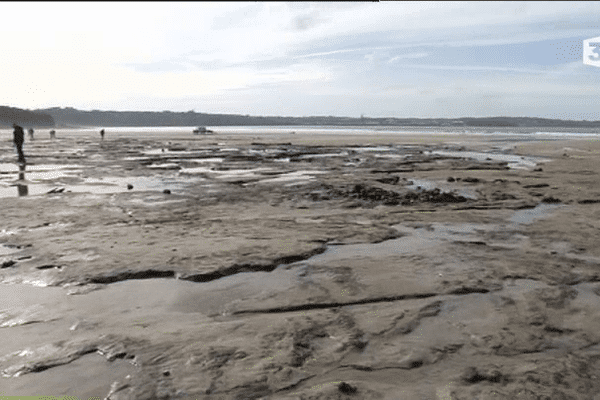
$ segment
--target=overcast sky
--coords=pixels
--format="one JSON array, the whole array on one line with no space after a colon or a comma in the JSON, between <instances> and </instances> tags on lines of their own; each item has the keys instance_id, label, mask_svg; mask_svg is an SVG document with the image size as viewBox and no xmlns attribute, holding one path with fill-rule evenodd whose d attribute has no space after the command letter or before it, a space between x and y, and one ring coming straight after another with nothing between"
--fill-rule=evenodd
<instances>
[{"instance_id":1,"label":"overcast sky","mask_svg":"<svg viewBox=\"0 0 600 400\"><path fill-rule=\"evenodd\" d=\"M64 3L0 2L0 105L32 109L60 106L87 110L150 111L187 111L260 115L304 116L315 115L390 117L531 116L554 118L600 120L600 68L582 64L582 40L600 36L600 2L484 2L278 3L148 2Z\"/></svg>"}]
</instances>

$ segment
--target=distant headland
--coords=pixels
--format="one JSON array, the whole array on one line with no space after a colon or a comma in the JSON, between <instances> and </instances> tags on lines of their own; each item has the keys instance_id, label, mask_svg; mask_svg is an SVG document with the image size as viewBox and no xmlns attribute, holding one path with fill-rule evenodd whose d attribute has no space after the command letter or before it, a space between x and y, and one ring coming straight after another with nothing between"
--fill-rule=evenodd
<instances>
[{"instance_id":1,"label":"distant headland","mask_svg":"<svg viewBox=\"0 0 600 400\"><path fill-rule=\"evenodd\" d=\"M180 126L383 126L448 127L551 127L578 128L600 128L600 121L582 121L525 117L503 117L425 118L391 118L387 117L377 118L362 117L358 118L329 116L284 117L278 116L256 116L233 114L213 114L190 111L186 112L174 112L102 111L98 110L84 111L71 108L53 108L30 110L0 106L0 126L9 127L15 122L25 126L42 127L97 127Z\"/></svg>"}]
</instances>

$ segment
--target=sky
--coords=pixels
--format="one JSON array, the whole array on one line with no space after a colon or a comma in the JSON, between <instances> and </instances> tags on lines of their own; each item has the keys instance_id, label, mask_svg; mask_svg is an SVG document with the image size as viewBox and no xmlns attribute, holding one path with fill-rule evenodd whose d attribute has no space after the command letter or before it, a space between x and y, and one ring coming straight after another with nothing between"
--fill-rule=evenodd
<instances>
[{"instance_id":1,"label":"sky","mask_svg":"<svg viewBox=\"0 0 600 400\"><path fill-rule=\"evenodd\" d=\"M225 2L0 2L0 105L30 109L69 107L86 110L198 112L282 116L312 116L456 118L461 117L518 116L600 121L600 67L583 64L583 40L600 36L600 2L468 2Z\"/></svg>"}]
</instances>

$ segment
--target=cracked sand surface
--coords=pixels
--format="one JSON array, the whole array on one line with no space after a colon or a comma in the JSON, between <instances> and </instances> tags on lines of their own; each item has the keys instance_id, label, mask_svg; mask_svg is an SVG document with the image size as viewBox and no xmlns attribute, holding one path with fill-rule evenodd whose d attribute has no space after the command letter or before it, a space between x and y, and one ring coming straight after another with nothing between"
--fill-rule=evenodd
<instances>
[{"instance_id":1,"label":"cracked sand surface","mask_svg":"<svg viewBox=\"0 0 600 400\"><path fill-rule=\"evenodd\" d=\"M600 144L590 140L530 141L505 140L510 156L539 156L546 161L529 169L512 168L493 160L448 157L444 152L498 150L503 144L479 136L339 135L239 135L143 137L123 133L100 143L73 130L52 141L31 142L28 170L45 174L26 180L30 196L17 197L16 170L0 167L2 204L0 232L0 332L10 339L0 343L1 394L11 395L47 394L116 399L194 398L199 399L566 399L591 398L600 391L597 375L600 357L600 250L598 246ZM54 176L42 170L52 164L77 165ZM4 142L1 163L12 163L8 140ZM461 199L461 191L476 195Z\"/></svg>"}]
</instances>

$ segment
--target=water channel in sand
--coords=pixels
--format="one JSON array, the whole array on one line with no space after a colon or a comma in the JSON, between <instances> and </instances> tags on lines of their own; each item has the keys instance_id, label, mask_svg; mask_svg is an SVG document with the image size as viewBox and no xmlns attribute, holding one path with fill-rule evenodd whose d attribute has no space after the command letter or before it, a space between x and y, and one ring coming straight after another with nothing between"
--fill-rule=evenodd
<instances>
[{"instance_id":1,"label":"water channel in sand","mask_svg":"<svg viewBox=\"0 0 600 400\"><path fill-rule=\"evenodd\" d=\"M521 156L515 155L491 152L462 151L456 151L437 150L433 151L424 151L424 154L434 154L451 157L462 158L469 158L480 161L490 160L491 161L500 161L508 163L509 168L530 169L534 167L539 163L551 161L549 159L538 157Z\"/></svg>"}]
</instances>

